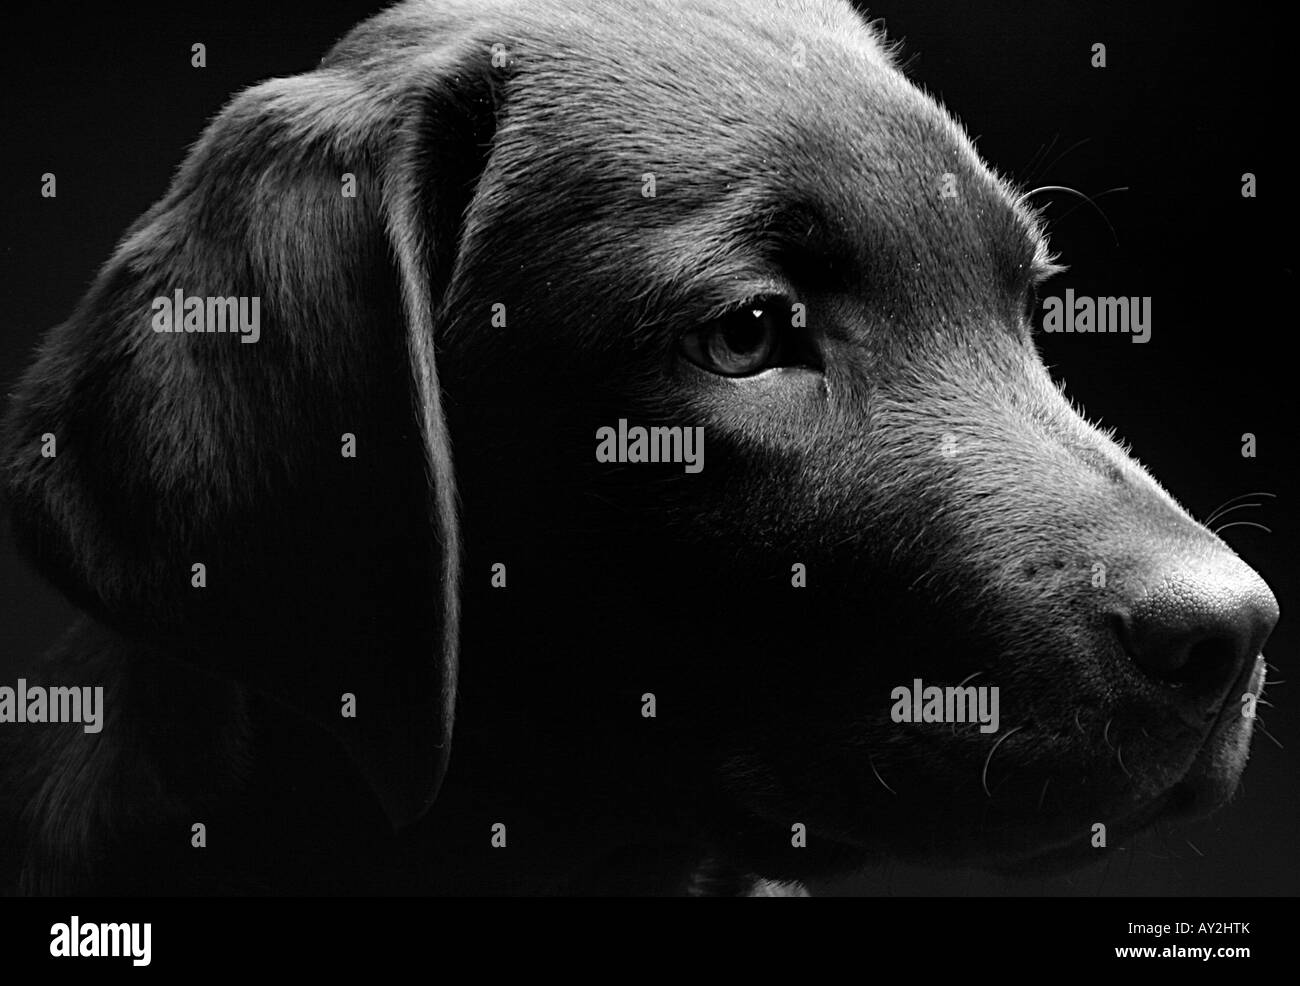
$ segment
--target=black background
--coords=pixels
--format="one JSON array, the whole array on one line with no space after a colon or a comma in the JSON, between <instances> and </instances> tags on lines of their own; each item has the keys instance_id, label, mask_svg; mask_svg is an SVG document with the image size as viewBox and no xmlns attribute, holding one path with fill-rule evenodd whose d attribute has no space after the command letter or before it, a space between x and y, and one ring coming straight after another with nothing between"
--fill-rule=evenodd
<instances>
[{"instance_id":1,"label":"black background","mask_svg":"<svg viewBox=\"0 0 1300 986\"><path fill-rule=\"evenodd\" d=\"M1294 678L1292 468L1295 453L1293 155L1283 155L1295 126L1289 66L1294 35L1276 12L1251 4L1013 3L898 0L871 9L905 45L909 74L964 122L990 164L1027 187L1064 184L1099 197L1095 208L1063 193L1045 196L1053 245L1070 269L1044 292L1152 296L1152 341L1137 346L1124 336L1041 336L1045 358L1090 416L1116 429L1165 487L1199 518L1235 495L1263 490L1278 496L1263 508L1234 514L1273 529L1232 528L1223 537L1272 584L1284 616L1267 649L1275 679ZM66 317L127 225L163 193L185 150L232 93L266 78L310 70L337 37L379 7L365 3L234 2L200 8L99 5L65 13L52 5L27 26L7 19L0 66L3 100L0 251L0 379L9 388L41 332ZM1297 783L1296 683L1270 686L1261 721L1282 748L1259 732L1241 792L1232 807L1184 831L1154 831L1073 875L1023 881L889 865L832 889L895 894L1295 894L1300 887L1300 787ZM0 680L13 683L70 619L71 609L15 557L5 523L0 548ZM207 44L207 68L190 67L190 44ZM1241 174L1258 176L1258 198L1241 197ZM58 198L39 195L44 172L57 174ZM1091 45L1107 45L1107 68L1091 68ZM1258 457L1240 456L1244 432L1257 435Z\"/></svg>"}]
</instances>

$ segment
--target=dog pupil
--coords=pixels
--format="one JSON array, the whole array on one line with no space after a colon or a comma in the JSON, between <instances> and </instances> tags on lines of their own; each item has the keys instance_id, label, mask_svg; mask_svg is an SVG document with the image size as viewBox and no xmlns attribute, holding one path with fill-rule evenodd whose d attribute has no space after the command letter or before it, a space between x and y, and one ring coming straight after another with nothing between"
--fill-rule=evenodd
<instances>
[{"instance_id":1,"label":"dog pupil","mask_svg":"<svg viewBox=\"0 0 1300 986\"><path fill-rule=\"evenodd\" d=\"M760 308L751 310L753 318L744 318L731 321L723 331L723 339L728 348L736 352L748 351L757 348L761 343L764 337L763 325L761 321L764 313Z\"/></svg>"}]
</instances>

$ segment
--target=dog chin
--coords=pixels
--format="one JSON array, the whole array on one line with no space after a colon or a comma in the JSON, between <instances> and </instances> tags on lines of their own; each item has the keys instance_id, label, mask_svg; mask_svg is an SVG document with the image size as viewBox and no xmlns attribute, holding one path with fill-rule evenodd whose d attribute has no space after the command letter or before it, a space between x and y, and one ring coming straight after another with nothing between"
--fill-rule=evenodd
<instances>
[{"instance_id":1,"label":"dog chin","mask_svg":"<svg viewBox=\"0 0 1300 986\"><path fill-rule=\"evenodd\" d=\"M1096 810L1073 809L1068 818L1045 823L1026 816L1020 824L1012 822L958 844L937 839L938 851L929 853L849 838L837 839L820 830L802 854L802 866L791 869L788 857L779 860L752 860L767 878L809 880L843 877L883 859L896 858L920 866L967 867L1013 878L1037 878L1067 873L1103 859L1107 849L1093 845L1093 824L1105 823L1106 846L1114 849L1160 822L1186 824L1212 814L1233 798L1246 765L1254 720L1242 715L1234 693L1180 776L1157 793L1135 801L1131 793L1116 792L1108 807L1099 806L1109 799L1099 799ZM1262 662L1241 682L1256 694L1262 685Z\"/></svg>"},{"instance_id":2,"label":"dog chin","mask_svg":"<svg viewBox=\"0 0 1300 986\"><path fill-rule=\"evenodd\" d=\"M1182 777L1162 792L1145 800L1113 821L1107 822L1107 845L1114 847L1138 835L1158 822L1171 822L1182 825L1207 817L1228 803L1235 794L1246 765L1253 726L1251 719L1241 716L1237 706L1225 710ZM1023 877L1052 875L1078 869L1099 859L1099 849L1092 844L1090 829L1065 842L1050 841L1025 853L996 858L983 867L1002 875Z\"/></svg>"}]
</instances>

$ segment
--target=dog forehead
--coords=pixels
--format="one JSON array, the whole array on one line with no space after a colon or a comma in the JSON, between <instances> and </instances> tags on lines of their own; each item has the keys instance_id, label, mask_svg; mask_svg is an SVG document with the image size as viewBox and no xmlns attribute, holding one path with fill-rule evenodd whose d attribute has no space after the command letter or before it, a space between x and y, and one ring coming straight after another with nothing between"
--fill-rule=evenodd
<instances>
[{"instance_id":1,"label":"dog forehead","mask_svg":"<svg viewBox=\"0 0 1300 986\"><path fill-rule=\"evenodd\" d=\"M562 152L577 144L586 157L599 164L680 166L696 174L712 172L737 179L763 170L763 164L809 166L884 131L891 118L935 109L897 71L877 35L844 4L830 3L738 5L662 0L641 5L609 4L598 21L585 15L517 26L521 34L509 56L518 70L506 115L508 136L516 126L539 146Z\"/></svg>"},{"instance_id":2,"label":"dog forehead","mask_svg":"<svg viewBox=\"0 0 1300 986\"><path fill-rule=\"evenodd\" d=\"M664 325L769 289L786 272L782 256L831 271L847 292L866 288L895 319L924 304L926 317L1005 306L1015 274L1033 254L1031 227L1004 184L983 164L960 125L898 70L878 35L846 4L835 2L729 4L704 0L610 1L599 6L544 2L474 13L454 30L479 58L493 57L499 108L491 152L464 218L450 299L455 310L474 311L485 296L529 320L562 321L597 336L605 325ZM405 37L409 52L433 43L426 23L424 41L412 41L408 24L385 31Z\"/></svg>"},{"instance_id":3,"label":"dog forehead","mask_svg":"<svg viewBox=\"0 0 1300 986\"><path fill-rule=\"evenodd\" d=\"M972 255L1000 243L1002 254L1017 254L1024 224L1002 183L982 163L959 124L898 71L878 35L847 5L836 3L746 5L662 2L639 5L610 4L599 21L570 14L521 32L514 49L517 73L498 140L500 180L490 186L515 193L509 212L534 216L556 243L600 257L638 252L669 277L720 263L728 249L763 238L774 218L785 215L814 217L857 257L845 258L864 269L869 257L933 254L936 241ZM926 255L934 271L950 270L951 258Z\"/></svg>"}]
</instances>

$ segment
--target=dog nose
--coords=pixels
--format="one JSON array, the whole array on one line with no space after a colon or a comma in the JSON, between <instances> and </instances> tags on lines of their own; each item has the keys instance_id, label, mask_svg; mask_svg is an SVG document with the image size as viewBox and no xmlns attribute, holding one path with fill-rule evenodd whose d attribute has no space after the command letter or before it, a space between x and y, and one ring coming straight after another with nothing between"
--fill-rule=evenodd
<instances>
[{"instance_id":1,"label":"dog nose","mask_svg":"<svg viewBox=\"0 0 1300 986\"><path fill-rule=\"evenodd\" d=\"M1185 687L1198 699L1217 699L1259 653L1278 619L1279 607L1267 584L1236 557L1209 568L1172 574L1161 579L1158 588L1147 593L1119 615L1118 635L1131 659L1152 677L1166 684Z\"/></svg>"}]
</instances>

